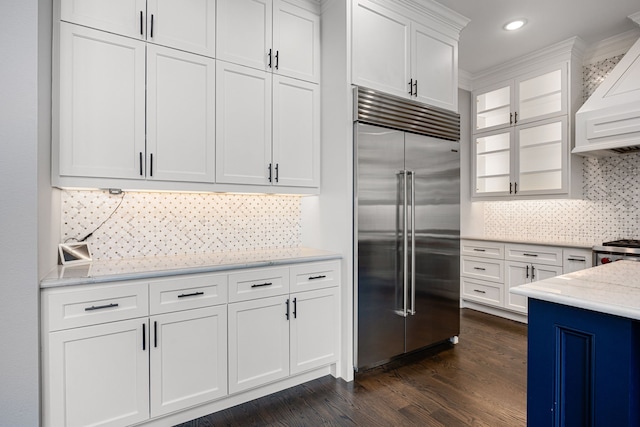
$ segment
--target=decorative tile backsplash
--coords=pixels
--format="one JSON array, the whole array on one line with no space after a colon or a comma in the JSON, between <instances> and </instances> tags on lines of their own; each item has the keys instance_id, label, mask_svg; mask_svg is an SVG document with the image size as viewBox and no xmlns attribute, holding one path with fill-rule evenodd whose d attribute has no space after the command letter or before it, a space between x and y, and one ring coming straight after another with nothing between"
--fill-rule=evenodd
<instances>
[{"instance_id":1,"label":"decorative tile backsplash","mask_svg":"<svg viewBox=\"0 0 640 427\"><path fill-rule=\"evenodd\" d=\"M484 208L485 226L485 236L491 238L537 241L552 243L577 243L594 244L622 238L640 239L640 182L637 177L640 170L640 154L634 153L613 157L597 158L584 158L583 183L584 200L550 200L495 202L485 202Z\"/></svg>"},{"instance_id":2,"label":"decorative tile backsplash","mask_svg":"<svg viewBox=\"0 0 640 427\"><path fill-rule=\"evenodd\" d=\"M301 196L223 194L161 193L126 192L120 195L113 195L100 191L62 191L62 241L80 240L99 226L101 227L88 238L94 259L99 260L150 256L198 254L231 251L299 247L301 243Z\"/></svg>"},{"instance_id":3,"label":"decorative tile backsplash","mask_svg":"<svg viewBox=\"0 0 640 427\"><path fill-rule=\"evenodd\" d=\"M640 152L609 157L583 159L583 188L584 200L554 200L495 202L484 202L485 235L489 238L519 239L553 243L567 242L593 244L623 238L640 239ZM609 59L585 66L583 72L584 81L583 92L586 100L624 55L620 55Z\"/></svg>"}]
</instances>

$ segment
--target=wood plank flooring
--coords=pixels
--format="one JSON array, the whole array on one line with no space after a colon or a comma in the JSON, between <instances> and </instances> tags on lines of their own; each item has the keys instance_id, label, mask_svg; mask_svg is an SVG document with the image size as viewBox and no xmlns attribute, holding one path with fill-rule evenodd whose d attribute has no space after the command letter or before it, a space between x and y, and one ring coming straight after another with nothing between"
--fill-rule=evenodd
<instances>
[{"instance_id":1,"label":"wood plank flooring","mask_svg":"<svg viewBox=\"0 0 640 427\"><path fill-rule=\"evenodd\" d=\"M461 312L461 331L459 345L446 344L437 349L427 350L364 372L357 373L355 381L350 383L329 376L259 399L182 424L179 427L237 426L405 426L409 425L450 427L457 426L517 427L526 425L526 325L464 308Z\"/></svg>"}]
</instances>

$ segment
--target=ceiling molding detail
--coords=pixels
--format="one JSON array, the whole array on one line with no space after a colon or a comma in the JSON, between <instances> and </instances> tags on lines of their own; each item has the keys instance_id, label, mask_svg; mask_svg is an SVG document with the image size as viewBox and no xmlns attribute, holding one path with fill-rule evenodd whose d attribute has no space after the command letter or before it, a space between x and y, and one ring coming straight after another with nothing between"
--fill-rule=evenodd
<instances>
[{"instance_id":1,"label":"ceiling molding detail","mask_svg":"<svg viewBox=\"0 0 640 427\"><path fill-rule=\"evenodd\" d=\"M633 21L640 26L640 11L628 16L629 19Z\"/></svg>"},{"instance_id":2,"label":"ceiling molding detail","mask_svg":"<svg viewBox=\"0 0 640 427\"><path fill-rule=\"evenodd\" d=\"M629 49L640 37L640 28L636 29L633 29L590 45L585 52L584 59L584 65L591 64L626 53ZM637 17L640 19L640 12Z\"/></svg>"}]
</instances>

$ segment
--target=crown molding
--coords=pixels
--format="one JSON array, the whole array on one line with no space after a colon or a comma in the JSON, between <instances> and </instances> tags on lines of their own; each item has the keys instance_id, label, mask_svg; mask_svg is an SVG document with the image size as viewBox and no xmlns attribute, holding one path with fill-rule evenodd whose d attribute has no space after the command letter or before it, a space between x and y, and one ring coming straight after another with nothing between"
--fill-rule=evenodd
<instances>
[{"instance_id":1,"label":"crown molding","mask_svg":"<svg viewBox=\"0 0 640 427\"><path fill-rule=\"evenodd\" d=\"M519 57L496 66L472 75L472 85L474 89L484 85L492 78L498 76L503 80L510 75L516 75L525 71L533 66L539 66L541 62L553 60L566 60L577 59L581 64L586 47L585 42L578 37L573 37L568 39Z\"/></svg>"},{"instance_id":2,"label":"crown molding","mask_svg":"<svg viewBox=\"0 0 640 427\"><path fill-rule=\"evenodd\" d=\"M640 11L628 16L629 19L633 21L638 25L640 26Z\"/></svg>"},{"instance_id":3,"label":"crown molding","mask_svg":"<svg viewBox=\"0 0 640 427\"><path fill-rule=\"evenodd\" d=\"M464 70L460 69L459 68L458 75L458 85L459 89L462 89L468 91L472 91L472 75L468 72Z\"/></svg>"},{"instance_id":4,"label":"crown molding","mask_svg":"<svg viewBox=\"0 0 640 427\"><path fill-rule=\"evenodd\" d=\"M616 56L626 53L629 49L640 37L640 28L636 28L625 32L593 44L589 46L585 53L584 60L584 64L591 64ZM637 17L640 19L640 12Z\"/></svg>"}]
</instances>

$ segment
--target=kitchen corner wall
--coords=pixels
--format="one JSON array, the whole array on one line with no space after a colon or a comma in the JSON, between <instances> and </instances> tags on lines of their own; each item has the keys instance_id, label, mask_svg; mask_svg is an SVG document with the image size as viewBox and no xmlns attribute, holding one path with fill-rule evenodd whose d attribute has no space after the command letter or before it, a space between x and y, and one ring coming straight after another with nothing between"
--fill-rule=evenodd
<instances>
[{"instance_id":1,"label":"kitchen corner wall","mask_svg":"<svg viewBox=\"0 0 640 427\"><path fill-rule=\"evenodd\" d=\"M484 202L485 237L490 238L539 241L552 243L571 242L593 244L623 238L640 239L640 183L638 178L640 170L640 153L631 153L612 157L594 158L584 157L583 162L583 200L552 200L497 202ZM620 60L624 55L620 55L608 59L583 66L583 92L585 101Z\"/></svg>"},{"instance_id":2,"label":"kitchen corner wall","mask_svg":"<svg viewBox=\"0 0 640 427\"><path fill-rule=\"evenodd\" d=\"M99 227L88 240L94 260L100 260L150 256L182 255L228 251L254 250L297 247L301 245L301 196L198 193L162 193L126 192L120 195L111 195L103 191L75 191L67 190L62 192L61 208L62 212L62 242L79 240Z\"/></svg>"}]
</instances>

